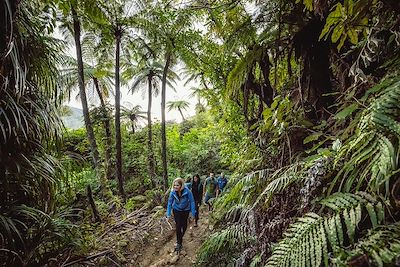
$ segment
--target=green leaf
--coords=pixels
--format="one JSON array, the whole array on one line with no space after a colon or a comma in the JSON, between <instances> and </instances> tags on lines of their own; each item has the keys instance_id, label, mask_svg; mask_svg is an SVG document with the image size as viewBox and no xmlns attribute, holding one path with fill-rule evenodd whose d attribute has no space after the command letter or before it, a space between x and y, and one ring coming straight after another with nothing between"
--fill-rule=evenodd
<instances>
[{"instance_id":1,"label":"green leaf","mask_svg":"<svg viewBox=\"0 0 400 267\"><path fill-rule=\"evenodd\" d=\"M384 212L385 214L384 208L381 202L378 202L377 206L376 204L377 217L377 221L379 224L383 222L384 218Z\"/></svg>"},{"instance_id":2,"label":"green leaf","mask_svg":"<svg viewBox=\"0 0 400 267\"><path fill-rule=\"evenodd\" d=\"M315 133L306 137L303 141L303 144L306 144L313 141L317 140L323 133L322 132L319 132Z\"/></svg>"},{"instance_id":3,"label":"green leaf","mask_svg":"<svg viewBox=\"0 0 400 267\"><path fill-rule=\"evenodd\" d=\"M335 43L337 42L342 35L344 31L344 27L343 24L338 24L335 28L334 26L333 32L331 38L332 42Z\"/></svg>"},{"instance_id":4,"label":"green leaf","mask_svg":"<svg viewBox=\"0 0 400 267\"><path fill-rule=\"evenodd\" d=\"M342 16L341 14L342 12L342 7L341 3L339 3L334 6L336 6L335 10L331 12L328 16L326 20L326 24L325 24L323 29L320 34L319 39L320 41L325 35L325 40L327 38L332 26L338 23L340 20Z\"/></svg>"},{"instance_id":5,"label":"green leaf","mask_svg":"<svg viewBox=\"0 0 400 267\"><path fill-rule=\"evenodd\" d=\"M337 47L338 49L339 52L342 46L343 46L345 41L347 37L347 33L345 31L344 33L341 37L340 41Z\"/></svg>"},{"instance_id":6,"label":"green leaf","mask_svg":"<svg viewBox=\"0 0 400 267\"><path fill-rule=\"evenodd\" d=\"M355 29L351 28L347 31L347 34L349 37L351 43L353 44L357 44L358 42L358 35Z\"/></svg>"},{"instance_id":7,"label":"green leaf","mask_svg":"<svg viewBox=\"0 0 400 267\"><path fill-rule=\"evenodd\" d=\"M313 9L313 0L303 0L303 2L307 10L312 11Z\"/></svg>"},{"instance_id":8,"label":"green leaf","mask_svg":"<svg viewBox=\"0 0 400 267\"><path fill-rule=\"evenodd\" d=\"M335 115L335 119L342 120L346 119L349 115L351 115L354 111L358 109L359 105L357 103L353 103L345 108Z\"/></svg>"},{"instance_id":9,"label":"green leaf","mask_svg":"<svg viewBox=\"0 0 400 267\"><path fill-rule=\"evenodd\" d=\"M354 4L353 0L345 0L344 3L346 11L349 16L352 16L353 14Z\"/></svg>"}]
</instances>

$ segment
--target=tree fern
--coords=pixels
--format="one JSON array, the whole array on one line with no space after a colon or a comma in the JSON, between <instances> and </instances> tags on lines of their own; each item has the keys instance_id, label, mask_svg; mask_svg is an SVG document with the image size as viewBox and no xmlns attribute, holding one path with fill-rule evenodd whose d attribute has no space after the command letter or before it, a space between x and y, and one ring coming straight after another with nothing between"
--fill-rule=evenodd
<instances>
[{"instance_id":1,"label":"tree fern","mask_svg":"<svg viewBox=\"0 0 400 267\"><path fill-rule=\"evenodd\" d=\"M376 200L366 193L350 194L337 193L321 201L322 205L330 208L334 212L325 216L321 216L314 213L307 213L304 217L299 218L297 222L291 225L284 235L284 239L279 242L273 250L272 256L268 260L266 266L327 266L329 262L329 250L336 254L339 247L343 247L346 239L353 243L356 228L362 219L362 211L367 205L371 205L368 212L370 218L380 223L382 220L383 207Z\"/></svg>"},{"instance_id":2,"label":"tree fern","mask_svg":"<svg viewBox=\"0 0 400 267\"><path fill-rule=\"evenodd\" d=\"M359 123L356 135L345 143L336 158L336 167L346 157L346 162L331 184L328 192L332 192L333 188L337 186L340 191L348 192L354 189L358 190L366 188L370 191L379 191L384 184L388 193L390 179L398 170L398 143L400 139L400 123L396 120L400 114L400 77L386 79L376 86L379 90L384 84L385 87L378 98L374 100L368 108L364 111Z\"/></svg>"}]
</instances>

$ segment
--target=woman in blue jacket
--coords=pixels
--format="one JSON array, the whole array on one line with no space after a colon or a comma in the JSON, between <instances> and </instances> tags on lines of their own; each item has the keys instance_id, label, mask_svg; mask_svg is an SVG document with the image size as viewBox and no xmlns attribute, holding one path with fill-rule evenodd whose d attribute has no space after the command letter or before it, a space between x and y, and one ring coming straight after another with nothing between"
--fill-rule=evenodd
<instances>
[{"instance_id":1,"label":"woman in blue jacket","mask_svg":"<svg viewBox=\"0 0 400 267\"><path fill-rule=\"evenodd\" d=\"M176 178L173 183L173 188L169 196L167 208L167 217L170 218L173 211L176 228L177 244L175 249L179 252L182 248L182 243L183 237L187 228L189 212L191 212L193 217L195 217L196 213L195 203L192 192L187 188L185 186L184 180L181 178Z\"/></svg>"}]
</instances>

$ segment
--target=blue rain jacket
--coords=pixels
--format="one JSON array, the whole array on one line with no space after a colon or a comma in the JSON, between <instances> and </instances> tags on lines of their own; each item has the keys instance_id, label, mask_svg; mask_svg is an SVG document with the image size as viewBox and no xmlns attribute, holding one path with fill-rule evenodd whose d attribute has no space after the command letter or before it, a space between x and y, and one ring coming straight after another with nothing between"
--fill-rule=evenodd
<instances>
[{"instance_id":1,"label":"blue rain jacket","mask_svg":"<svg viewBox=\"0 0 400 267\"><path fill-rule=\"evenodd\" d=\"M222 178L223 177L219 177L217 182L218 182L219 187L220 191L223 191L228 181L226 177Z\"/></svg>"},{"instance_id":2,"label":"blue rain jacket","mask_svg":"<svg viewBox=\"0 0 400 267\"><path fill-rule=\"evenodd\" d=\"M195 216L196 212L195 204L192 192L186 187L182 190L182 195L179 199L177 192L176 193L173 189L171 192L168 200L167 211L167 217L171 217L172 210L181 211L191 211L192 215Z\"/></svg>"}]
</instances>

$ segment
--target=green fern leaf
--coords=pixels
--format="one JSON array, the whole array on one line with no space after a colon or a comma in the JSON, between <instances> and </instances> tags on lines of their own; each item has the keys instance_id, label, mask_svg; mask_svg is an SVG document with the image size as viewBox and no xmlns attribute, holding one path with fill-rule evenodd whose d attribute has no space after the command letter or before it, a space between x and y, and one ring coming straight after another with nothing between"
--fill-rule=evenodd
<instances>
[{"instance_id":1,"label":"green fern leaf","mask_svg":"<svg viewBox=\"0 0 400 267\"><path fill-rule=\"evenodd\" d=\"M332 217L327 220L324 221L325 231L327 232L329 243L330 243L333 250L335 251L339 244L338 245L337 233L336 228L335 217Z\"/></svg>"},{"instance_id":2,"label":"green fern leaf","mask_svg":"<svg viewBox=\"0 0 400 267\"><path fill-rule=\"evenodd\" d=\"M375 263L376 263L377 266L381 267L385 266L383 264L383 262L381 258L377 252L376 251L372 251L371 253Z\"/></svg>"},{"instance_id":3,"label":"green fern leaf","mask_svg":"<svg viewBox=\"0 0 400 267\"><path fill-rule=\"evenodd\" d=\"M343 244L344 237L343 234L343 230L341 220L340 214L336 214L334 218L335 223L336 227L337 234L339 243L339 246L342 246Z\"/></svg>"},{"instance_id":4,"label":"green fern leaf","mask_svg":"<svg viewBox=\"0 0 400 267\"><path fill-rule=\"evenodd\" d=\"M353 242L354 232L354 226L351 221L350 214L349 216L349 212L346 208L343 212L343 218L346 226L347 232L348 237L349 235L350 242Z\"/></svg>"},{"instance_id":5,"label":"green fern leaf","mask_svg":"<svg viewBox=\"0 0 400 267\"><path fill-rule=\"evenodd\" d=\"M377 215L372 204L370 203L369 202L366 206L367 212L368 210L369 217L370 217L373 228L375 228L378 224Z\"/></svg>"},{"instance_id":6,"label":"green fern leaf","mask_svg":"<svg viewBox=\"0 0 400 267\"><path fill-rule=\"evenodd\" d=\"M384 213L385 211L383 206L381 202L378 202L376 206L377 216L377 223L381 224L384 220L385 215Z\"/></svg>"},{"instance_id":7,"label":"green fern leaf","mask_svg":"<svg viewBox=\"0 0 400 267\"><path fill-rule=\"evenodd\" d=\"M380 96L374 99L368 107L361 114L356 132L354 136L344 141L340 150L338 151L334 166L339 168L339 164L345 159L345 164L341 165L336 177L331 183L328 190L328 195L335 188L346 191L356 190L368 184L368 191L379 192L384 186L388 194L390 180L398 167L398 146L397 141L400 137L400 123L397 119L400 115L400 82L398 77L383 79L381 83L368 90L366 97L372 92L381 91ZM357 186L353 186L357 180Z\"/></svg>"},{"instance_id":8,"label":"green fern leaf","mask_svg":"<svg viewBox=\"0 0 400 267\"><path fill-rule=\"evenodd\" d=\"M324 266L328 266L328 241L326 237L325 231L325 227L324 226L327 221L328 220L323 220L325 221L321 223L319 227L320 234L321 238L322 246L322 254L323 258Z\"/></svg>"}]
</instances>

